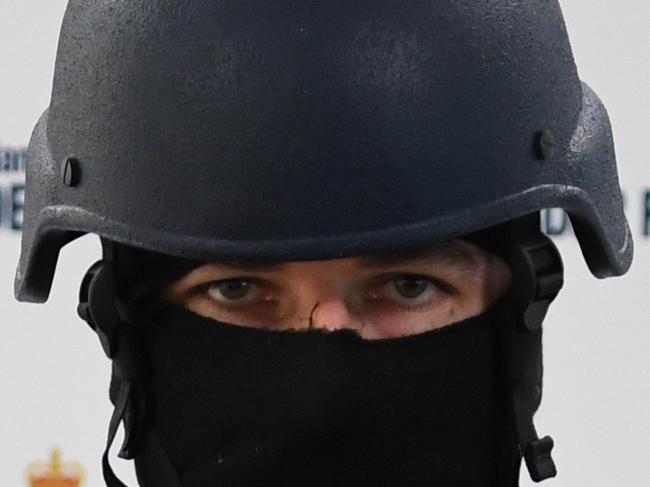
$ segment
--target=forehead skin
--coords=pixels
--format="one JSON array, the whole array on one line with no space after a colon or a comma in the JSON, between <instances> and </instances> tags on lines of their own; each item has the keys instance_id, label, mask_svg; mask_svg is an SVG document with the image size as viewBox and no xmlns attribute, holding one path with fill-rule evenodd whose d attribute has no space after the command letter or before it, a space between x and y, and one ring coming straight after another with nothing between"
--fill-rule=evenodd
<instances>
[{"instance_id":1,"label":"forehead skin","mask_svg":"<svg viewBox=\"0 0 650 487\"><path fill-rule=\"evenodd\" d=\"M461 240L453 240L424 248L414 249L380 253L348 258L334 259L315 261L259 262L234 261L230 262L212 262L194 271L223 269L224 270L238 270L248 272L271 273L286 273L300 266L304 268L321 265L348 267L360 269L378 269L407 264L422 265L437 265L456 269L462 272L471 272L479 263L481 254L477 253L478 248L472 244Z\"/></svg>"}]
</instances>

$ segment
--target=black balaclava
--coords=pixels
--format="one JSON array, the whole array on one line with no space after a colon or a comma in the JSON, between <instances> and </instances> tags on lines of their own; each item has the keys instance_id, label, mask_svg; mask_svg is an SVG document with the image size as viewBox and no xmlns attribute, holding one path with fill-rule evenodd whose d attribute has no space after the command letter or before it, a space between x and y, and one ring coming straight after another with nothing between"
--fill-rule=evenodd
<instances>
[{"instance_id":1,"label":"black balaclava","mask_svg":"<svg viewBox=\"0 0 650 487\"><path fill-rule=\"evenodd\" d=\"M480 487L497 485L498 468L514 461L515 439L507 430L508 407L500 378L496 310L440 330L397 339L365 340L352 331L317 331L273 332L216 322L173 305L161 305L153 318L148 341L152 373L146 395L151 405L150 423L184 487L213 486L419 486L430 485ZM139 466L138 473L143 486L157 485L157 473ZM502 459L503 450L512 452L512 458Z\"/></svg>"},{"instance_id":2,"label":"black balaclava","mask_svg":"<svg viewBox=\"0 0 650 487\"><path fill-rule=\"evenodd\" d=\"M511 307L506 300L481 315L438 330L396 339L364 340L352 331L268 331L217 322L158 299L162 287L199 264L108 244L107 258L113 260L117 314L129 332L118 333L114 350L101 340L114 364L111 398L116 405L109 436L109 447L120 420L126 425L126 439L120 456L135 458L138 480L143 487L256 486L423 486L506 487L518 485L519 462L524 454L534 477L551 477L549 437L538 441L531 419L541 397L541 329L521 335L513 332ZM469 240L498 253L510 244L494 231L475 234ZM109 487L123 485L113 474L105 454L104 473ZM97 318L93 312L93 284L86 283L90 311L81 316ZM102 274L104 269L90 273L92 278ZM108 293L108 287L94 286Z\"/></svg>"}]
</instances>

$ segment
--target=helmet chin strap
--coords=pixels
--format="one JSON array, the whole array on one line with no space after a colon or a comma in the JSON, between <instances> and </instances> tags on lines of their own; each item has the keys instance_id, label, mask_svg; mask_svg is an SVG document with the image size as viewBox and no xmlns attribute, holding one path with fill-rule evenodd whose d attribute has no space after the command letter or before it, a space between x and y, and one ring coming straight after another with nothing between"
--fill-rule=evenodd
<instances>
[{"instance_id":1,"label":"helmet chin strap","mask_svg":"<svg viewBox=\"0 0 650 487\"><path fill-rule=\"evenodd\" d=\"M508 223L503 231L508 232L506 258L512 271L514 284L504 303L500 342L501 351L504 358L503 375L513 420L513 427L519 447L518 455L524 459L531 477L536 483L557 475L551 455L553 440L548 436L539 439L532 419L541 402L542 390L542 323L550 304L557 295L563 284L563 267L557 248L539 229L539 218L526 218ZM136 313L118 294L118 279L111 242L104 242L104 259L94 264L85 275L81 286L78 313L95 331L106 354L113 364L110 395L115 407L110 422L106 448L102 458L103 476L108 487L125 487L112 470L109 460L109 451L120 423L124 423L125 437L118 456L127 459L137 458L138 463L156 466L148 470L160 472L155 487L180 487L178 476L152 428L147 427L145 383L147 375L146 351L142 332L146 318ZM503 485L518 486L519 462L514 462L516 467L514 472L504 472Z\"/></svg>"},{"instance_id":2,"label":"helmet chin strap","mask_svg":"<svg viewBox=\"0 0 650 487\"><path fill-rule=\"evenodd\" d=\"M125 434L123 443L118 454L119 458L134 459L137 452L140 461L154 463L159 474L155 487L180 487L180 483L170 462L151 428L146 428L146 396L144 386L148 372L147 356L142 333L145 321L142 316L134 315L117 295L118 279L112 259L112 245L104 244L104 259L95 263L86 274L82 282L78 308L78 313L91 327L97 334L107 357L112 360L112 370L110 390L110 398L114 405L114 410L109 424L107 442L102 459L103 477L108 487L127 487L115 475L109 461L109 452L120 424L124 425Z\"/></svg>"},{"instance_id":3,"label":"helmet chin strap","mask_svg":"<svg viewBox=\"0 0 650 487\"><path fill-rule=\"evenodd\" d=\"M514 277L514 284L503 308L504 314L501 341L505 363L504 371L506 384L512 407L515 431L519 446L519 454L523 457L532 480L538 482L556 476L557 472L551 453L554 444L550 435L539 439L534 425L533 417L541 402L543 369L542 354L542 324L551 303L563 286L563 266L559 252L551 240L539 230L539 218L521 219L511 223L508 228L511 238L506 257Z\"/></svg>"}]
</instances>

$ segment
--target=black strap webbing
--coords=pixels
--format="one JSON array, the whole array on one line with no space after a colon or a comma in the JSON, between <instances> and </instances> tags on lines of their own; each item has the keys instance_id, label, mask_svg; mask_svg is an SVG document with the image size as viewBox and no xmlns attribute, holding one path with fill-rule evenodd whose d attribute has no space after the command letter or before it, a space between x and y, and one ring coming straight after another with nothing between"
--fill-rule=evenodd
<instances>
[{"instance_id":1,"label":"black strap webbing","mask_svg":"<svg viewBox=\"0 0 650 487\"><path fill-rule=\"evenodd\" d=\"M126 485L119 480L113 471L109 459L110 449L114 440L119 426L123 418L128 403L131 387L131 381L122 381L120 385L113 413L109 425L106 447L102 457L102 470L104 479L106 483L107 487L126 487Z\"/></svg>"},{"instance_id":2,"label":"black strap webbing","mask_svg":"<svg viewBox=\"0 0 650 487\"><path fill-rule=\"evenodd\" d=\"M556 476L557 472L551 454L553 446L553 441L549 436L539 439L535 428L533 418L541 402L542 386L542 329L528 332L515 330L508 344L511 358L509 376L511 387L511 401L515 424L515 428L522 455L532 480L538 482Z\"/></svg>"},{"instance_id":3,"label":"black strap webbing","mask_svg":"<svg viewBox=\"0 0 650 487\"><path fill-rule=\"evenodd\" d=\"M111 380L111 399L114 404L114 410L109 424L106 447L102 457L102 472L107 487L127 487L115 474L110 464L110 451L120 424L123 423L125 432L124 442L118 456L122 458L133 459L137 454L136 465L147 465L146 472L156 475L154 479L138 479L140 484L147 487L182 487L171 462L152 428L145 428L146 404L142 380L147 374L146 354L142 348L140 333L135 323L125 323L115 303L115 291L117 287L117 277L111 261L103 260L94 264L85 276L80 290L78 312L97 334L105 353L114 362Z\"/></svg>"},{"instance_id":4,"label":"black strap webbing","mask_svg":"<svg viewBox=\"0 0 650 487\"><path fill-rule=\"evenodd\" d=\"M549 436L539 439L532 419L541 402L543 369L542 360L542 323L549 306L557 295L563 284L563 267L559 253L551 240L539 231L531 231L523 234L527 236L525 240L514 240L509 252L508 261L515 280L509 299L508 315L505 321L507 325L502 338L506 360L506 372L514 420L514 425L521 453L525 461L532 480L538 482L556 476L557 472L551 453L553 441Z\"/></svg>"},{"instance_id":5,"label":"black strap webbing","mask_svg":"<svg viewBox=\"0 0 650 487\"><path fill-rule=\"evenodd\" d=\"M138 481L141 487L182 487L179 479L171 463L155 432L152 428L148 428L139 445L138 452L136 459L137 470L147 471L147 478L138 477ZM110 421L106 447L102 457L102 472L107 487L127 487L115 474L110 464L110 449L114 441L119 426L125 415L133 388L131 381L121 381L115 403L115 407Z\"/></svg>"}]
</instances>

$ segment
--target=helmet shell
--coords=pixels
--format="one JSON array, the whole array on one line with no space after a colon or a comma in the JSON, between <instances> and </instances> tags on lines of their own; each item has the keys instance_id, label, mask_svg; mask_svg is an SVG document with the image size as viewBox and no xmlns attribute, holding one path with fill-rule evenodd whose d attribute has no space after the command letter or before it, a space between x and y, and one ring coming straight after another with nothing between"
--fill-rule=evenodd
<instances>
[{"instance_id":1,"label":"helmet shell","mask_svg":"<svg viewBox=\"0 0 650 487\"><path fill-rule=\"evenodd\" d=\"M23 247L16 279L17 298L32 301L46 301L61 245L88 231L115 241L171 255L204 260L297 260L334 258L415 246L459 236L551 206L568 211L590 270L599 277L625 273L632 260L632 240L623 209L608 115L595 93L579 80L559 5L556 0L448 0L405 2L401 0L347 1L198 0L173 2L147 1L71 0L63 21L50 106L36 126L28 151ZM540 133L545 131L545 146L541 151Z\"/></svg>"}]
</instances>

